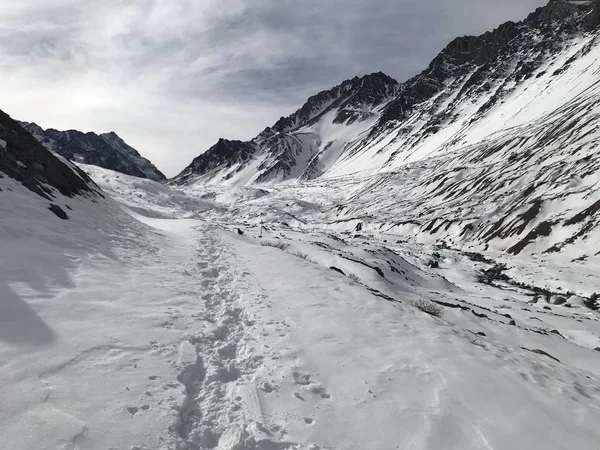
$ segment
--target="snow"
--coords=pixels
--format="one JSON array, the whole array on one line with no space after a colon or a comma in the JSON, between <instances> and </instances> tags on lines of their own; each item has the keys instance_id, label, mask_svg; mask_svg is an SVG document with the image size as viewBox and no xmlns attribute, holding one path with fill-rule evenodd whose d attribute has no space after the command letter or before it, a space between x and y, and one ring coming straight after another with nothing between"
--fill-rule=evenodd
<instances>
[{"instance_id":1,"label":"snow","mask_svg":"<svg viewBox=\"0 0 600 450\"><path fill-rule=\"evenodd\" d=\"M397 242L375 228L361 231L362 237L323 226L322 217L338 199L350 195L351 181L317 181L304 185L281 185L268 190L208 186L179 189L90 166L83 167L112 198L100 200L56 198L55 203L73 208L64 222L47 210L47 203L9 178L0 179L0 395L0 440L7 449L338 449L391 448L432 449L597 448L600 394L599 315L573 301L578 308L529 303L526 291L478 283L476 277L482 266L455 250L441 249L439 270L426 267L434 248L412 241ZM523 257L514 273L539 280L560 275L557 268L538 268L538 261ZM411 305L422 298L462 305L469 310L446 308L443 318L431 317ZM597 272L589 271L586 286L597 286ZM525 349L545 351L561 362ZM507 312L517 323L509 326Z\"/></svg>"},{"instance_id":2,"label":"snow","mask_svg":"<svg viewBox=\"0 0 600 450\"><path fill-rule=\"evenodd\" d=\"M395 129L362 141L377 122L383 105L365 110L369 118L349 124L333 123L338 111L328 111L311 124L276 136L277 149L263 148L245 165L222 166L186 187L175 187L90 166L80 165L107 194L107 199L57 196L51 201L68 212L69 220L60 220L48 209L49 203L8 177L0 178L0 440L9 449L245 450L322 449L596 449L600 438L600 313L588 307L600 283L600 229L592 207L600 198L597 146L599 48L590 35L566 41L563 50L521 83L503 80L476 98L458 98L470 74L455 80ZM261 186L248 186L277 161L277 153L294 156L296 164ZM426 134L432 110L452 109L452 115L438 133ZM429 300L442 311L440 318L424 313L415 304ZM496 89L504 90L504 101L479 114ZM553 303L560 295L567 303Z\"/></svg>"}]
</instances>

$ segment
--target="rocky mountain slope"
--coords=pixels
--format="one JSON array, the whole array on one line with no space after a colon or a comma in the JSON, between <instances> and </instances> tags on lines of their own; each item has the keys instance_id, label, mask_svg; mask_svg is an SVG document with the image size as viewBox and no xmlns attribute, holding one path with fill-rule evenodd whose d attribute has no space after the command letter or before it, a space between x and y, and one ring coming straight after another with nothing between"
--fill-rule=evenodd
<instances>
[{"instance_id":1,"label":"rocky mountain slope","mask_svg":"<svg viewBox=\"0 0 600 450\"><path fill-rule=\"evenodd\" d=\"M99 134L91 132L84 133L76 130L60 131L53 129L45 130L35 123L21 122L24 128L28 130L35 138L47 148L72 161L99 166L137 177L159 181L167 179L150 161L143 157L133 148L127 144L114 132Z\"/></svg>"},{"instance_id":2,"label":"rocky mountain slope","mask_svg":"<svg viewBox=\"0 0 600 450\"><path fill-rule=\"evenodd\" d=\"M7 178L23 186L44 200L49 202L48 209L62 219L69 218L63 208L72 209L69 205L63 204L65 199L76 197L87 197L92 199L103 196L101 191L85 172L74 165L57 157L45 148L28 132L6 114L0 110L0 179ZM10 183L3 185L5 189L11 190Z\"/></svg>"},{"instance_id":3,"label":"rocky mountain slope","mask_svg":"<svg viewBox=\"0 0 600 450\"><path fill-rule=\"evenodd\" d=\"M310 115L314 99L287 119L283 119L249 143L221 142L193 162L174 182L191 185L196 181L230 184L316 178L298 191L311 192L343 190L334 207L325 208L323 214L305 220L340 230L367 229L399 235L414 235L422 241L445 241L450 245L477 250L497 250L514 254L535 253L545 259L558 252L570 253L572 261L583 262L600 254L600 248L593 247L599 236L600 178L597 150L600 140L600 41L597 30L600 2L552 0L547 6L536 10L522 22L502 24L498 29L477 37L460 37L448 45L423 73L400 85L381 74L373 75L385 85L377 95L354 97L353 112L368 103L368 117L345 116L348 110L343 103L328 102L329 92L317 95L323 108ZM279 144L295 142L294 151L279 153L260 137L266 134ZM335 123L336 134L323 134ZM304 136L311 136L312 147L305 144ZM343 83L351 89L363 84Z\"/></svg>"},{"instance_id":4,"label":"rocky mountain slope","mask_svg":"<svg viewBox=\"0 0 600 450\"><path fill-rule=\"evenodd\" d=\"M220 140L217 144L196 158L173 182L186 185L196 181L237 185L294 179L309 179L354 174L371 174L394 170L409 163L440 154L462 150L496 133L505 132L555 111L569 95L557 97L545 85L556 85L574 72L575 63L596 49L595 29L599 21L600 4L596 1L553 0L518 23L509 22L484 35L458 37L442 51L421 74L401 84L381 73L345 81L341 85L310 98L302 108L287 118L283 118L249 142ZM536 93L512 108L513 100L525 91Z\"/></svg>"}]
</instances>

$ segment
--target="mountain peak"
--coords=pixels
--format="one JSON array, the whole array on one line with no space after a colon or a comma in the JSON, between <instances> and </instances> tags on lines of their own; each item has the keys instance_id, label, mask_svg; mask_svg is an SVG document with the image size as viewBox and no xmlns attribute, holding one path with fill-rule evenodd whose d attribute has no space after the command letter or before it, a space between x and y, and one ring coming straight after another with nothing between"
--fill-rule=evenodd
<instances>
[{"instance_id":1,"label":"mountain peak","mask_svg":"<svg viewBox=\"0 0 600 450\"><path fill-rule=\"evenodd\" d=\"M21 122L22 126L28 131L44 146L69 160L81 163L94 165L141 178L147 178L158 181L167 179L151 162L144 158L113 131L99 135L93 132L83 132L73 129L62 131L51 128L45 130L35 123Z\"/></svg>"},{"instance_id":2,"label":"mountain peak","mask_svg":"<svg viewBox=\"0 0 600 450\"><path fill-rule=\"evenodd\" d=\"M212 147L194 159L190 165L173 179L176 184L187 183L205 174L211 174L220 179L234 183L254 181L258 182L287 179L296 177L305 179L319 176L329 165L340 157L347 139L355 139L376 122L383 107L397 92L399 83L381 71L346 80L330 89L309 97L302 107L289 116L280 118L272 127L267 127L253 140L246 142L221 139ZM257 173L245 170L256 161L255 166Z\"/></svg>"},{"instance_id":3,"label":"mountain peak","mask_svg":"<svg viewBox=\"0 0 600 450\"><path fill-rule=\"evenodd\" d=\"M594 10L598 4L598 0L550 0L546 6L539 8L531 14L529 16L524 22L540 22L549 24L557 20L564 20L570 17L577 16L586 17L584 16Z\"/></svg>"},{"instance_id":4,"label":"mountain peak","mask_svg":"<svg viewBox=\"0 0 600 450\"><path fill-rule=\"evenodd\" d=\"M398 85L397 81L381 72L377 72L360 77L356 76L328 90L322 91L315 95L311 96L301 108L288 117L283 117L271 128L278 132L289 132L307 125L325 113L332 110L354 109L358 109L366 107L372 107L383 102L395 93ZM350 119L356 119L346 115L336 118L338 123Z\"/></svg>"},{"instance_id":5,"label":"mountain peak","mask_svg":"<svg viewBox=\"0 0 600 450\"><path fill-rule=\"evenodd\" d=\"M105 137L113 139L123 140L116 132L112 131L109 132L100 134L101 137Z\"/></svg>"}]
</instances>

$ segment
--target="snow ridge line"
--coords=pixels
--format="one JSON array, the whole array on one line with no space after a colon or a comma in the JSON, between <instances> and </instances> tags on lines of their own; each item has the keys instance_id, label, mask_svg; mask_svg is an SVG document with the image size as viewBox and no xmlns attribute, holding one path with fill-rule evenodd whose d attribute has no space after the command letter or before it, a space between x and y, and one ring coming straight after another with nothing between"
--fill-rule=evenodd
<instances>
[{"instance_id":1,"label":"snow ridge line","mask_svg":"<svg viewBox=\"0 0 600 450\"><path fill-rule=\"evenodd\" d=\"M246 329L254 325L247 312L239 307L240 293L245 291L233 286L235 278L226 261L227 255L222 254L222 245L215 241L215 230L201 230L198 242L198 261L191 273L202 279L200 283L204 290L201 299L204 304L204 310L197 318L206 324L202 333L190 335L180 346L177 363L181 371L177 379L184 387L186 393L178 408L178 421L170 430L175 441L165 448L177 450L230 449L244 450L256 448L256 442L248 430L249 424L245 417L242 399L238 394L239 385L252 382L262 362L262 357L255 354L248 344L249 336Z\"/></svg>"}]
</instances>

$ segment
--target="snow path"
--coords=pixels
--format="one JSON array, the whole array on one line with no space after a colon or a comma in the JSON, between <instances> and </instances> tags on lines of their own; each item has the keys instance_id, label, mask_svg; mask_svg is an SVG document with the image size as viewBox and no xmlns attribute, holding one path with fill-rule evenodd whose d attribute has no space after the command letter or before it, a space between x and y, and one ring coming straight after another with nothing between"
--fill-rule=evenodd
<instances>
[{"instance_id":1,"label":"snow path","mask_svg":"<svg viewBox=\"0 0 600 450\"><path fill-rule=\"evenodd\" d=\"M190 270L191 277L200 281L203 308L193 316L204 325L201 332L190 334L187 340L181 343L178 354L177 363L181 370L177 380L185 386L185 396L178 409L180 416L176 426L177 448L245 448L257 443L246 429L248 425L236 386L254 378L254 373L261 363L262 358L249 343L246 329L254 326L255 322L240 305L241 296L246 300L250 294L243 287L243 273L240 280L233 272L213 230L198 231L196 267Z\"/></svg>"},{"instance_id":2,"label":"snow path","mask_svg":"<svg viewBox=\"0 0 600 450\"><path fill-rule=\"evenodd\" d=\"M459 256L444 250L443 269L434 272L419 260L431 250L400 246L386 252L373 240L345 241L333 235L295 231L283 228L260 239L258 228L246 227L244 237L230 231L239 225L217 209L210 222L196 219L157 219L122 210L116 203L80 205L86 214L74 214L69 221L48 220L48 209L11 184L17 207L1 204L10 214L0 215L0 254L13 256L0 259L0 447L10 449L174 450L461 449L570 448L595 450L600 439L600 386L595 346L597 330L595 312L586 319L583 309L564 318L553 304L551 320L570 337L590 343L583 347L553 334L534 334L523 326L537 313L533 305L522 313L517 301L503 300L505 291L476 284L472 264L457 261L453 269L446 259ZM508 305L519 326L510 326L489 308L486 319L458 309L448 310L443 319L434 318L409 305L416 298L479 302L491 308ZM195 210L178 211L166 200L160 214L153 214L151 195L134 210L155 217L190 217ZM522 348L541 348L558 357L561 363ZM390 302L368 290L367 285L395 298L400 302ZM182 195L180 203L197 206L205 216L205 202L192 202ZM330 269L332 263L356 276L356 280Z\"/></svg>"},{"instance_id":3,"label":"snow path","mask_svg":"<svg viewBox=\"0 0 600 450\"><path fill-rule=\"evenodd\" d=\"M238 269L251 271L253 281L265 291L262 304L249 306L250 311L273 325L262 333L267 356L257 378L262 383L258 392L262 425L268 429L284 429L288 440L304 448L377 449L399 448L426 449L454 448L462 449L563 448L568 442L575 448L595 448L594 421L600 419L600 385L584 374L514 347L504 346L423 314L411 307L384 301L337 273L270 247L265 247L223 232L224 245L234 248ZM525 400L527 412L520 410Z\"/></svg>"}]
</instances>

